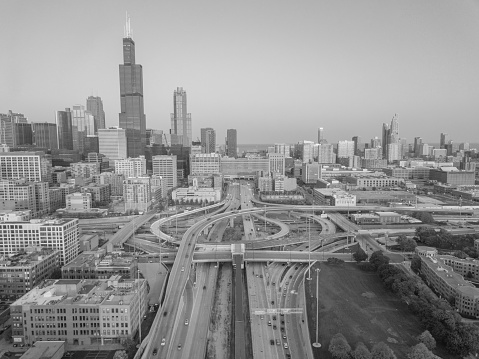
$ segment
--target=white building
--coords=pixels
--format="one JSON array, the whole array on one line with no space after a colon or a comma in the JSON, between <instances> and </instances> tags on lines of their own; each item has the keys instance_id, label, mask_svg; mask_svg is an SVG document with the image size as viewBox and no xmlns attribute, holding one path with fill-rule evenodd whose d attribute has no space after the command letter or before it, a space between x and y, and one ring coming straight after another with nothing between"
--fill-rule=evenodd
<instances>
[{"instance_id":1,"label":"white building","mask_svg":"<svg viewBox=\"0 0 479 359\"><path fill-rule=\"evenodd\" d=\"M17 179L24 178L28 181L34 182L41 181L49 182L51 179L51 172L52 168L51 161L43 152L0 152L0 178L7 179Z\"/></svg>"},{"instance_id":2,"label":"white building","mask_svg":"<svg viewBox=\"0 0 479 359\"><path fill-rule=\"evenodd\" d=\"M42 247L56 249L60 251L60 260L62 265L66 264L77 256L79 251L79 240L78 219L70 219L42 220L38 219L27 222L8 222L0 223L0 233L2 233L0 244L0 254L14 254L28 247Z\"/></svg>"},{"instance_id":3,"label":"white building","mask_svg":"<svg viewBox=\"0 0 479 359\"><path fill-rule=\"evenodd\" d=\"M132 158L122 159L115 161L115 173L122 174L125 178L132 177L140 177L146 175L147 172L146 167L146 160L144 156L140 156L136 158Z\"/></svg>"},{"instance_id":4,"label":"white building","mask_svg":"<svg viewBox=\"0 0 479 359\"><path fill-rule=\"evenodd\" d=\"M148 211L151 205L151 190L150 177L131 177L124 180L123 185L123 195L125 207L125 211L132 210L136 210L144 212Z\"/></svg>"},{"instance_id":5,"label":"white building","mask_svg":"<svg viewBox=\"0 0 479 359\"><path fill-rule=\"evenodd\" d=\"M18 221L22 222L29 221L31 218L31 212L30 210L27 210L23 211L0 211L0 222L14 222Z\"/></svg>"},{"instance_id":6,"label":"white building","mask_svg":"<svg viewBox=\"0 0 479 359\"><path fill-rule=\"evenodd\" d=\"M190 175L208 175L219 174L221 171L221 158L219 154L215 153L204 153L200 154L195 154L190 155Z\"/></svg>"},{"instance_id":7,"label":"white building","mask_svg":"<svg viewBox=\"0 0 479 359\"><path fill-rule=\"evenodd\" d=\"M354 141L345 140L343 141L339 141L338 144L337 157L340 158L350 157L354 156Z\"/></svg>"},{"instance_id":8,"label":"white building","mask_svg":"<svg viewBox=\"0 0 479 359\"><path fill-rule=\"evenodd\" d=\"M316 183L317 179L321 179L321 164L320 164L316 162L314 163L303 163L302 168L302 181L305 183Z\"/></svg>"},{"instance_id":9,"label":"white building","mask_svg":"<svg viewBox=\"0 0 479 359\"><path fill-rule=\"evenodd\" d=\"M313 198L315 204L321 204L333 206L341 206L343 207L356 206L356 196L337 188L313 188Z\"/></svg>"},{"instance_id":10,"label":"white building","mask_svg":"<svg viewBox=\"0 0 479 359\"><path fill-rule=\"evenodd\" d=\"M83 193L78 192L66 195L66 209L69 210L90 210L91 208L92 201L92 197L91 193Z\"/></svg>"},{"instance_id":11,"label":"white building","mask_svg":"<svg viewBox=\"0 0 479 359\"><path fill-rule=\"evenodd\" d=\"M204 201L213 202L218 202L221 198L221 189L207 188L199 188L196 177L193 181L193 186L186 188L179 188L175 189L172 193L172 199L177 200L182 202L191 201L196 201L200 203Z\"/></svg>"},{"instance_id":12,"label":"white building","mask_svg":"<svg viewBox=\"0 0 479 359\"><path fill-rule=\"evenodd\" d=\"M153 175L157 175L162 177L164 179L167 190L177 187L177 155L159 155L152 157L152 165Z\"/></svg>"},{"instance_id":13,"label":"white building","mask_svg":"<svg viewBox=\"0 0 479 359\"><path fill-rule=\"evenodd\" d=\"M336 155L334 152L334 145L332 144L328 144L324 143L322 144L318 144L314 146L314 157L317 158L317 162L322 164L326 164L335 163L336 161Z\"/></svg>"},{"instance_id":14,"label":"white building","mask_svg":"<svg viewBox=\"0 0 479 359\"><path fill-rule=\"evenodd\" d=\"M100 163L92 162L80 162L76 163L72 163L70 164L71 172L74 177L81 177L86 179L91 178L95 175L99 175L101 171L101 165Z\"/></svg>"},{"instance_id":15,"label":"white building","mask_svg":"<svg viewBox=\"0 0 479 359\"><path fill-rule=\"evenodd\" d=\"M99 152L109 159L114 162L117 160L127 158L127 147L126 130L118 127L111 127L107 129L98 129Z\"/></svg>"},{"instance_id":16,"label":"white building","mask_svg":"<svg viewBox=\"0 0 479 359\"><path fill-rule=\"evenodd\" d=\"M284 175L285 173L285 158L284 154L274 153L268 153L267 158L268 156L269 162L270 171L274 174Z\"/></svg>"}]
</instances>

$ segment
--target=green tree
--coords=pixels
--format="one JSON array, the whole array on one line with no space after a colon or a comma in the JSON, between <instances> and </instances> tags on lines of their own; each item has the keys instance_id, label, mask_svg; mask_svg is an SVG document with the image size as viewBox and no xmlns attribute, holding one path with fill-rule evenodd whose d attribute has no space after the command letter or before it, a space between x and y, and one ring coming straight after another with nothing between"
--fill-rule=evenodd
<instances>
[{"instance_id":1,"label":"green tree","mask_svg":"<svg viewBox=\"0 0 479 359\"><path fill-rule=\"evenodd\" d=\"M417 244L415 240L404 235L400 235L397 239L397 242L401 249L402 250L407 252L411 252L414 251L417 246Z\"/></svg>"},{"instance_id":2,"label":"green tree","mask_svg":"<svg viewBox=\"0 0 479 359\"><path fill-rule=\"evenodd\" d=\"M328 349L331 354L334 358L343 359L348 359L349 357L349 353L351 352L351 348L343 334L339 333L336 333L332 338Z\"/></svg>"},{"instance_id":3,"label":"green tree","mask_svg":"<svg viewBox=\"0 0 479 359\"><path fill-rule=\"evenodd\" d=\"M359 262L365 261L368 257L367 253L359 246L358 245L358 250L353 254L353 258L356 262L360 263Z\"/></svg>"},{"instance_id":4,"label":"green tree","mask_svg":"<svg viewBox=\"0 0 479 359\"><path fill-rule=\"evenodd\" d=\"M417 339L419 342L424 344L427 348L427 349L432 350L436 347L436 342L434 338L428 330L426 330L417 337Z\"/></svg>"},{"instance_id":5,"label":"green tree","mask_svg":"<svg viewBox=\"0 0 479 359\"><path fill-rule=\"evenodd\" d=\"M371 352L372 356L372 359L397 359L394 353L388 345L383 342L377 342L373 347Z\"/></svg>"},{"instance_id":6,"label":"green tree","mask_svg":"<svg viewBox=\"0 0 479 359\"><path fill-rule=\"evenodd\" d=\"M412 258L411 263L411 268L415 273L419 273L421 269L421 258L417 255L416 255Z\"/></svg>"},{"instance_id":7,"label":"green tree","mask_svg":"<svg viewBox=\"0 0 479 359\"><path fill-rule=\"evenodd\" d=\"M431 213L427 212L419 211L421 212L417 212L413 213L413 217L417 219L422 221L424 223L428 224L433 223L435 222L433 217Z\"/></svg>"},{"instance_id":8,"label":"green tree","mask_svg":"<svg viewBox=\"0 0 479 359\"><path fill-rule=\"evenodd\" d=\"M114 359L128 359L128 355L125 350L117 350L114 355L113 358Z\"/></svg>"},{"instance_id":9,"label":"green tree","mask_svg":"<svg viewBox=\"0 0 479 359\"><path fill-rule=\"evenodd\" d=\"M370 258L369 257L369 261L374 267L376 271L381 265L388 264L390 259L388 257L384 256L382 251L380 250L373 252Z\"/></svg>"},{"instance_id":10,"label":"green tree","mask_svg":"<svg viewBox=\"0 0 479 359\"><path fill-rule=\"evenodd\" d=\"M358 342L355 349L351 354L354 359L372 359L372 355L369 350L363 342Z\"/></svg>"},{"instance_id":11,"label":"green tree","mask_svg":"<svg viewBox=\"0 0 479 359\"><path fill-rule=\"evenodd\" d=\"M408 359L433 359L437 357L422 343L420 343L413 347L412 347L410 351L407 355Z\"/></svg>"}]
</instances>

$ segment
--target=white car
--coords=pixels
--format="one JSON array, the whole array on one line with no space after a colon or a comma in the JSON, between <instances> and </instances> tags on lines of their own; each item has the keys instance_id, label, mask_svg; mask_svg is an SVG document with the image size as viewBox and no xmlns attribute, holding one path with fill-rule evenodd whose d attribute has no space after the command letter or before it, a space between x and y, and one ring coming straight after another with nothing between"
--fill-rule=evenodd
<instances>
[{"instance_id":1,"label":"white car","mask_svg":"<svg viewBox=\"0 0 479 359\"><path fill-rule=\"evenodd\" d=\"M183 266L181 269L181 272L184 272L185 268Z\"/></svg>"},{"instance_id":2,"label":"white car","mask_svg":"<svg viewBox=\"0 0 479 359\"><path fill-rule=\"evenodd\" d=\"M185 319L185 323L183 324L188 325L189 324L189 320L187 319Z\"/></svg>"},{"instance_id":3,"label":"white car","mask_svg":"<svg viewBox=\"0 0 479 359\"><path fill-rule=\"evenodd\" d=\"M163 338L160 345L163 346L166 344L166 340L167 339Z\"/></svg>"}]
</instances>

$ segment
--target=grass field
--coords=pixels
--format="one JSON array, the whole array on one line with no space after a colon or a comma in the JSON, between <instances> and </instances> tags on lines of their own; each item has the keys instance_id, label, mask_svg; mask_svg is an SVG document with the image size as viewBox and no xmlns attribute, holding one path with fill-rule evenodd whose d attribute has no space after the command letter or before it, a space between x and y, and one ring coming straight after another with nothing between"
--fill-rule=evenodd
<instances>
[{"instance_id":1,"label":"grass field","mask_svg":"<svg viewBox=\"0 0 479 359\"><path fill-rule=\"evenodd\" d=\"M343 333L353 350L359 341L363 342L370 350L375 343L382 341L388 344L398 358L405 358L409 348L418 343L414 338L424 330L420 322L396 296L386 290L376 274L359 270L354 262L341 265L328 265L323 263L320 267L319 280L319 342L323 344L321 348L313 348L315 358L327 359L332 357L328 350L330 339L337 333ZM306 283L306 293L310 335L315 342L316 330L316 275L314 274L311 281ZM442 352L434 352L444 358L455 358L446 355Z\"/></svg>"}]
</instances>

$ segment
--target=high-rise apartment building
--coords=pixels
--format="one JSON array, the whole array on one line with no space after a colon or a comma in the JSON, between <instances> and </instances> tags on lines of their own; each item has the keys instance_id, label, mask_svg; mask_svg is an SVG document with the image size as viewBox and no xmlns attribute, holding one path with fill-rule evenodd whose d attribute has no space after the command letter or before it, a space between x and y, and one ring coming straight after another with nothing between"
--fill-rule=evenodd
<instances>
[{"instance_id":1,"label":"high-rise apartment building","mask_svg":"<svg viewBox=\"0 0 479 359\"><path fill-rule=\"evenodd\" d=\"M103 109L103 103L101 99L101 97L96 96L89 96L87 99L87 111L89 111L94 117L95 128L96 130L105 128L105 113Z\"/></svg>"},{"instance_id":2,"label":"high-rise apartment building","mask_svg":"<svg viewBox=\"0 0 479 359\"><path fill-rule=\"evenodd\" d=\"M0 178L7 179L17 179L24 178L28 181L33 182L43 181L50 182L51 170L52 167L50 158L42 152L4 152L0 154Z\"/></svg>"},{"instance_id":3,"label":"high-rise apartment building","mask_svg":"<svg viewBox=\"0 0 479 359\"><path fill-rule=\"evenodd\" d=\"M319 144L323 144L327 143L327 142L324 137L324 128L320 127L318 130L318 142Z\"/></svg>"},{"instance_id":4,"label":"high-rise apartment building","mask_svg":"<svg viewBox=\"0 0 479 359\"><path fill-rule=\"evenodd\" d=\"M137 157L144 154L146 143L146 117L144 113L143 92L143 80L142 65L135 63L135 43L131 37L130 22L128 17L126 27L126 33L123 39L123 59L124 63L119 65L120 85L120 96L121 112L119 115L119 127L126 130L127 144L127 157Z\"/></svg>"},{"instance_id":5,"label":"high-rise apartment building","mask_svg":"<svg viewBox=\"0 0 479 359\"><path fill-rule=\"evenodd\" d=\"M28 145L32 145L33 143L33 138L32 125L29 123L14 123L14 142L13 147Z\"/></svg>"},{"instance_id":6,"label":"high-rise apartment building","mask_svg":"<svg viewBox=\"0 0 479 359\"><path fill-rule=\"evenodd\" d=\"M362 141L360 136L355 136L351 138L354 143L354 153L355 155L359 155L361 153L361 149Z\"/></svg>"},{"instance_id":7,"label":"high-rise apartment building","mask_svg":"<svg viewBox=\"0 0 479 359\"><path fill-rule=\"evenodd\" d=\"M72 125L72 114L69 107L64 110L66 111L57 111L56 114L57 136L58 148L61 150L73 150Z\"/></svg>"},{"instance_id":8,"label":"high-rise apartment building","mask_svg":"<svg viewBox=\"0 0 479 359\"><path fill-rule=\"evenodd\" d=\"M313 161L314 157L314 142L304 140L300 145L300 146L302 150L302 162L304 163L308 163Z\"/></svg>"},{"instance_id":9,"label":"high-rise apartment building","mask_svg":"<svg viewBox=\"0 0 479 359\"><path fill-rule=\"evenodd\" d=\"M321 164L328 164L335 163L336 156L334 152L334 146L333 144L329 144L323 143L323 144L316 145L315 150L317 149L317 162Z\"/></svg>"},{"instance_id":10,"label":"high-rise apartment building","mask_svg":"<svg viewBox=\"0 0 479 359\"><path fill-rule=\"evenodd\" d=\"M291 155L291 145L287 144L279 143L275 144L274 145L274 152L277 153L283 154L286 157L290 157Z\"/></svg>"},{"instance_id":11,"label":"high-rise apartment building","mask_svg":"<svg viewBox=\"0 0 479 359\"><path fill-rule=\"evenodd\" d=\"M0 144L6 145L10 147L15 147L25 145L32 145L32 135L31 124L27 123L27 120L23 114L17 113L13 113L10 109L8 114L0 114Z\"/></svg>"},{"instance_id":12,"label":"high-rise apartment building","mask_svg":"<svg viewBox=\"0 0 479 359\"><path fill-rule=\"evenodd\" d=\"M206 154L213 153L217 152L216 151L216 133L214 129L212 128L201 128L201 140L202 152Z\"/></svg>"},{"instance_id":13,"label":"high-rise apartment building","mask_svg":"<svg viewBox=\"0 0 479 359\"><path fill-rule=\"evenodd\" d=\"M129 177L142 177L147 173L145 156L140 156L137 158L131 158L123 159L115 161L115 173L124 175L125 179Z\"/></svg>"},{"instance_id":14,"label":"high-rise apartment building","mask_svg":"<svg viewBox=\"0 0 479 359\"><path fill-rule=\"evenodd\" d=\"M94 162L79 162L75 163L71 163L70 165L71 173L74 177L91 178L95 175L97 175L101 173L101 167L100 163Z\"/></svg>"},{"instance_id":15,"label":"high-rise apartment building","mask_svg":"<svg viewBox=\"0 0 479 359\"><path fill-rule=\"evenodd\" d=\"M235 129L227 129L227 134L225 143L226 145L226 154L228 157L232 157L236 158L237 156L237 130Z\"/></svg>"},{"instance_id":16,"label":"high-rise apartment building","mask_svg":"<svg viewBox=\"0 0 479 359\"><path fill-rule=\"evenodd\" d=\"M33 140L33 144L38 147L49 149L58 149L57 134L57 125L53 123L43 122L45 123L32 123Z\"/></svg>"},{"instance_id":17,"label":"high-rise apartment building","mask_svg":"<svg viewBox=\"0 0 479 359\"><path fill-rule=\"evenodd\" d=\"M94 183L101 184L109 184L112 196L123 196L123 182L125 178L124 175L110 172L104 172L98 175L94 175L93 178Z\"/></svg>"},{"instance_id":18,"label":"high-rise apartment building","mask_svg":"<svg viewBox=\"0 0 479 359\"><path fill-rule=\"evenodd\" d=\"M354 156L355 145L354 141L343 140L345 141L338 141L337 157L340 158L346 158Z\"/></svg>"},{"instance_id":19,"label":"high-rise apartment building","mask_svg":"<svg viewBox=\"0 0 479 359\"><path fill-rule=\"evenodd\" d=\"M134 210L142 211L144 212L148 211L151 205L151 188L150 177L131 177L124 180L123 185L123 195L125 207L125 211Z\"/></svg>"},{"instance_id":20,"label":"high-rise apartment building","mask_svg":"<svg viewBox=\"0 0 479 359\"><path fill-rule=\"evenodd\" d=\"M126 130L118 127L111 127L107 129L99 129L98 131L99 153L103 154L112 161L114 161L127 158L127 143Z\"/></svg>"},{"instance_id":21,"label":"high-rise apartment building","mask_svg":"<svg viewBox=\"0 0 479 359\"><path fill-rule=\"evenodd\" d=\"M152 174L160 176L164 179L165 186L167 190L177 187L177 155L159 155L152 157Z\"/></svg>"},{"instance_id":22,"label":"high-rise apartment building","mask_svg":"<svg viewBox=\"0 0 479 359\"><path fill-rule=\"evenodd\" d=\"M191 114L187 112L187 96L185 92L182 87L178 87L174 92L173 97L174 111L171 115L171 134L178 136L178 144L182 144L183 146L190 147L192 143L192 133ZM215 152L214 150L211 152Z\"/></svg>"}]
</instances>

